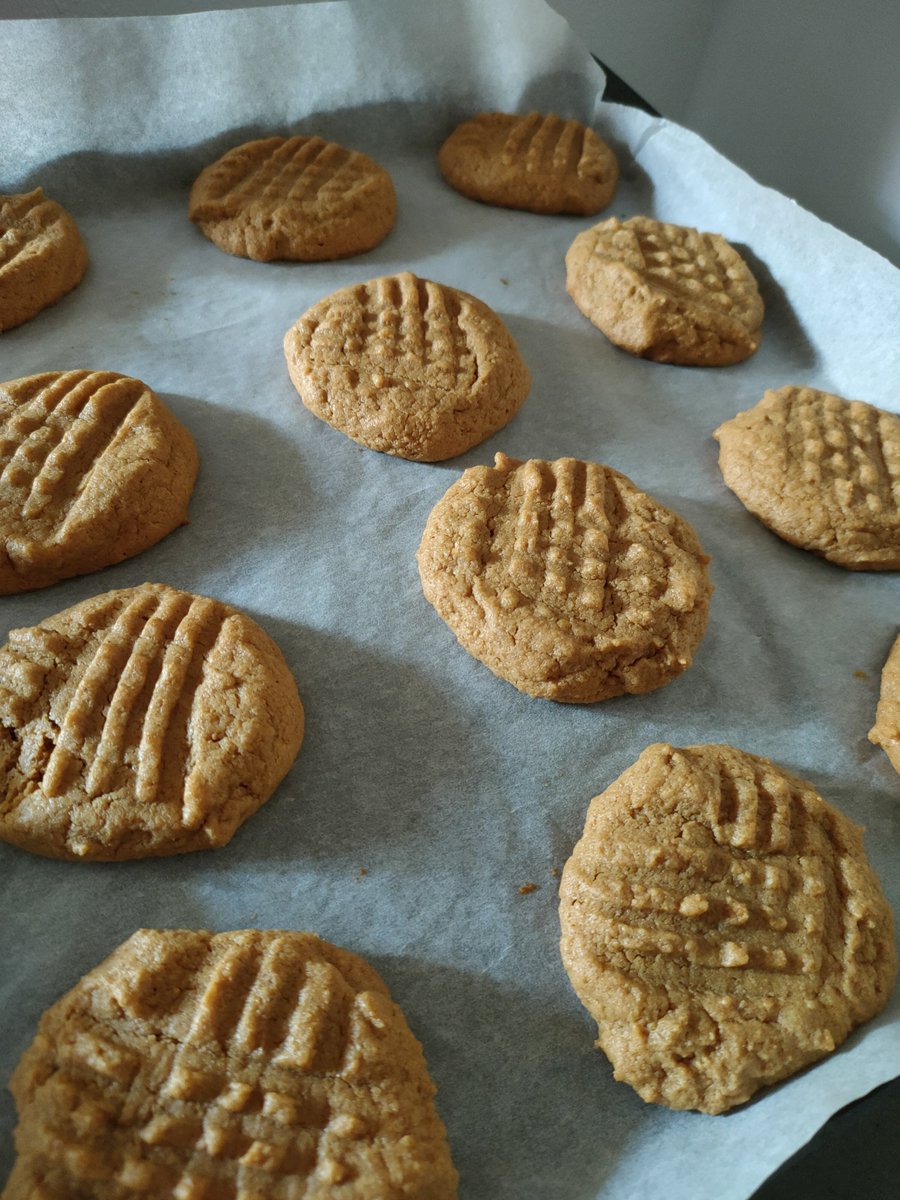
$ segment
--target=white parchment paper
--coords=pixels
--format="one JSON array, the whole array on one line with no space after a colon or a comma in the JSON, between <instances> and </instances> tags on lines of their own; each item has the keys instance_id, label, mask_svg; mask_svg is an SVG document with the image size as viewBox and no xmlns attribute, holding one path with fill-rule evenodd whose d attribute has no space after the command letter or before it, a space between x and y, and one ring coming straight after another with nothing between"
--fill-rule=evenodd
<instances>
[{"instance_id":1,"label":"white parchment paper","mask_svg":"<svg viewBox=\"0 0 900 1200\"><path fill-rule=\"evenodd\" d=\"M711 430L772 387L801 382L898 410L900 274L884 260L753 181L686 130L599 101L603 77L562 21L537 0L445 0L439 5L386 0L172 17L4 23L1 75L0 191L42 187L76 213L92 259L84 283L57 306L0 339L0 378L87 366L142 377L193 431L203 462L188 525L136 560L38 592L0 600L3 634L101 591L151 578L241 605L279 642L297 679L309 719L305 746L282 787L222 851L124 865L57 864L0 844L0 1075L7 1078L45 1008L137 927L308 928L365 956L381 971L424 1046L466 1198L743 1199L838 1108L900 1072L900 1000L826 1061L726 1117L668 1113L615 1083L559 962L556 877L580 832L588 803L652 742L726 741L772 758L805 777L867 831L867 848L896 910L900 899L898 779L883 753L868 743L882 664L900 618L897 577L848 573L782 543L751 518L721 482ZM414 555L428 511L462 470L502 450L516 457L574 455L612 464L696 525L716 582L709 629L690 670L664 690L589 707L557 706L525 697L467 656L421 596ZM565 295L563 254L589 219L543 217L476 205L447 188L436 169L436 147L461 117L489 108L551 110L590 121L619 151L624 175L610 214L645 214L721 232L745 251L768 304L762 348L748 363L722 370L682 369L636 360L612 347ZM291 387L281 353L283 331L312 303L336 288L404 268L472 292L494 307L509 325L534 376L530 397L508 428L454 462L421 466L363 450L307 413ZM186 220L187 191L198 170L235 143L271 132L316 132L371 153L392 172L400 199L397 228L375 252L336 264L259 264L223 255ZM13 1104L3 1095L0 1177L12 1163Z\"/></svg>"}]
</instances>

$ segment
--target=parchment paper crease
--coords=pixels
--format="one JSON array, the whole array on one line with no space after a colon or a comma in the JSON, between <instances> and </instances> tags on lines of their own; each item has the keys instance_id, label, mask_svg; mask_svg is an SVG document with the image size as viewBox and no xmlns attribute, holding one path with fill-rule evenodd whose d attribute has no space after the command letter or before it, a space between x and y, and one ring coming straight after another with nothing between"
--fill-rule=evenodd
<instances>
[{"instance_id":1,"label":"parchment paper crease","mask_svg":"<svg viewBox=\"0 0 900 1200\"><path fill-rule=\"evenodd\" d=\"M726 741L773 758L808 779L867 831L868 851L897 910L898 780L883 753L867 742L882 664L900 617L897 577L847 573L783 544L748 515L720 481L711 430L773 386L803 382L898 410L900 275L889 263L750 179L686 130L599 101L603 77L563 22L537 0L446 0L440 5L385 0L171 17L3 23L0 191L42 186L76 213L92 255L85 282L58 306L0 340L0 378L86 366L135 374L159 391L196 436L203 463L188 525L142 556L101 573L0 603L4 634L105 589L153 579L220 597L250 611L283 647L308 710L307 744L279 792L221 852L119 866L52 863L0 845L2 1076L7 1078L44 1009L138 926L309 928L363 955L380 969L424 1045L466 1197L740 1200L839 1108L900 1071L900 1000L827 1061L725 1118L667 1113L617 1085L559 963L555 878L579 834L588 802L652 741ZM613 464L697 526L717 584L708 632L689 671L662 691L590 707L557 706L525 698L466 655L422 598L413 556L429 509L465 466L490 461L498 449L519 457L571 454ZM747 364L722 370L682 369L638 361L615 350L564 294L564 251L589 220L541 217L477 205L450 191L437 174L435 149L460 117L491 108L553 110L590 121L620 152L624 176L610 214L643 213L720 232L746 249L768 303L762 348ZM404 268L469 290L505 318L534 374L532 394L508 428L452 464L415 465L360 449L301 408L280 353L284 330L307 306L335 288ZM393 174L401 207L395 232L370 255L329 265L262 265L225 256L186 221L187 189L198 171L226 148L258 133L318 132L374 154ZM1 1175L11 1164L12 1103L3 1095Z\"/></svg>"}]
</instances>

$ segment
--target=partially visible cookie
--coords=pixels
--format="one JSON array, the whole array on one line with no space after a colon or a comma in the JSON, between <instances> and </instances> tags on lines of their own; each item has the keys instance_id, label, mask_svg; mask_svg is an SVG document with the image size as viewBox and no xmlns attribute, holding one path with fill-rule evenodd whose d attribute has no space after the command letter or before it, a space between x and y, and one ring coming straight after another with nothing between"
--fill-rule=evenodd
<instances>
[{"instance_id":1,"label":"partially visible cookie","mask_svg":"<svg viewBox=\"0 0 900 1200\"><path fill-rule=\"evenodd\" d=\"M39 187L30 193L0 196L0 332L20 325L60 299L80 282L87 265L87 254L84 243L73 219L58 203L48 198Z\"/></svg>"},{"instance_id":2,"label":"partially visible cookie","mask_svg":"<svg viewBox=\"0 0 900 1200\"><path fill-rule=\"evenodd\" d=\"M275 137L249 142L234 148L201 172L191 189L188 216L211 241L230 254L257 260L324 261L356 255L376 247L392 229L396 214L396 198L390 175L369 157L318 137L297 136L289 138Z\"/></svg>"},{"instance_id":3,"label":"partially visible cookie","mask_svg":"<svg viewBox=\"0 0 900 1200\"><path fill-rule=\"evenodd\" d=\"M701 366L724 366L740 362L754 353L760 344L763 304L753 275L740 255L720 236L639 216L623 221L613 217L576 236L566 256L567 290L580 310L615 344L630 353L659 362Z\"/></svg>"},{"instance_id":4,"label":"partially visible cookie","mask_svg":"<svg viewBox=\"0 0 900 1200\"><path fill-rule=\"evenodd\" d=\"M290 767L302 742L304 721L297 688L278 647L253 620L222 602L155 583L96 596L54 615L33 628L13 630L0 653L0 839L45 856L77 860L134 859L221 846L269 796Z\"/></svg>"},{"instance_id":5,"label":"partially visible cookie","mask_svg":"<svg viewBox=\"0 0 900 1200\"><path fill-rule=\"evenodd\" d=\"M459 125L442 144L437 160L447 182L465 196L490 204L542 213L595 214L608 205L614 193L619 173L614 152L589 128L577 121L533 112L525 116L486 111Z\"/></svg>"},{"instance_id":6,"label":"partially visible cookie","mask_svg":"<svg viewBox=\"0 0 900 1200\"><path fill-rule=\"evenodd\" d=\"M189 432L145 383L115 372L76 371L46 373L0 384L0 595L42 587L72 576L94 571L143 551L187 521L188 505L198 470L197 450Z\"/></svg>"},{"instance_id":7,"label":"partially visible cookie","mask_svg":"<svg viewBox=\"0 0 900 1200\"><path fill-rule=\"evenodd\" d=\"M900 773L900 636L897 636L882 670L880 696L876 712L876 720L868 735L870 742L883 748L897 772Z\"/></svg>"},{"instance_id":8,"label":"partially visible cookie","mask_svg":"<svg viewBox=\"0 0 900 1200\"><path fill-rule=\"evenodd\" d=\"M723 745L702 745L681 749L654 744L604 792L591 802L582 836L564 870L560 889L563 962L577 995L598 1024L598 1043L614 1066L616 1079L629 1083L645 1101L718 1114L749 1099L759 1088L785 1078L836 1049L854 1027L876 1015L887 1001L896 970L892 914L864 852L861 830L821 799L812 786L769 761Z\"/></svg>"},{"instance_id":9,"label":"partially visible cookie","mask_svg":"<svg viewBox=\"0 0 900 1200\"><path fill-rule=\"evenodd\" d=\"M666 684L688 667L706 626L711 587L706 558L690 525L610 467L572 459L520 462L498 453L494 467L471 467L451 486L429 515L417 557L424 594L467 651L498 675L529 695L566 702L594 702L625 693L642 693Z\"/></svg>"},{"instance_id":10,"label":"partially visible cookie","mask_svg":"<svg viewBox=\"0 0 900 1200\"><path fill-rule=\"evenodd\" d=\"M900 416L859 401L847 401L835 395L805 387L789 386L767 391L757 405L721 425L713 435L720 443L719 463L725 482L750 512L784 540L851 570L900 569Z\"/></svg>"},{"instance_id":11,"label":"partially visible cookie","mask_svg":"<svg viewBox=\"0 0 900 1200\"><path fill-rule=\"evenodd\" d=\"M20 1120L14 1136L18 1155L3 1200L95 1200L251 1198L258 1200L454 1200L457 1180L421 1047L378 974L362 959L309 933L250 930L224 933L140 930L44 1013L36 1038L22 1056L11 1084Z\"/></svg>"},{"instance_id":12,"label":"partially visible cookie","mask_svg":"<svg viewBox=\"0 0 900 1200\"><path fill-rule=\"evenodd\" d=\"M404 272L337 291L311 307L285 335L284 349L291 378L307 409L348 436L371 449L419 461L438 461L460 454L504 426L521 406L530 387L530 375L505 324L485 303L466 293Z\"/></svg>"}]
</instances>

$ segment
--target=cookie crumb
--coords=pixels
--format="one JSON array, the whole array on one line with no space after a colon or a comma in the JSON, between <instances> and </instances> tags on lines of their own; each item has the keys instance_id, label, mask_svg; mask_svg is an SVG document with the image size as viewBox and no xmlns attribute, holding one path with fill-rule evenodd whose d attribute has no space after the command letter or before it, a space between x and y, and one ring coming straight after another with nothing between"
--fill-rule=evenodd
<instances>
[{"instance_id":1,"label":"cookie crumb","mask_svg":"<svg viewBox=\"0 0 900 1200\"><path fill-rule=\"evenodd\" d=\"M504 277L500 277L500 283L505 286L509 286L509 282L508 278Z\"/></svg>"},{"instance_id":2,"label":"cookie crumb","mask_svg":"<svg viewBox=\"0 0 900 1200\"><path fill-rule=\"evenodd\" d=\"M853 672L854 678L861 680L867 681L869 678L869 674L864 670L860 669Z\"/></svg>"},{"instance_id":3,"label":"cookie crumb","mask_svg":"<svg viewBox=\"0 0 900 1200\"><path fill-rule=\"evenodd\" d=\"M357 882L361 881L368 873L367 869L360 867L356 875Z\"/></svg>"},{"instance_id":4,"label":"cookie crumb","mask_svg":"<svg viewBox=\"0 0 900 1200\"><path fill-rule=\"evenodd\" d=\"M560 869L554 866L550 868L550 875L554 878L558 879L560 876Z\"/></svg>"},{"instance_id":5,"label":"cookie crumb","mask_svg":"<svg viewBox=\"0 0 900 1200\"><path fill-rule=\"evenodd\" d=\"M539 890L539 885L533 882L528 882L519 887L518 892L519 895L526 895Z\"/></svg>"}]
</instances>

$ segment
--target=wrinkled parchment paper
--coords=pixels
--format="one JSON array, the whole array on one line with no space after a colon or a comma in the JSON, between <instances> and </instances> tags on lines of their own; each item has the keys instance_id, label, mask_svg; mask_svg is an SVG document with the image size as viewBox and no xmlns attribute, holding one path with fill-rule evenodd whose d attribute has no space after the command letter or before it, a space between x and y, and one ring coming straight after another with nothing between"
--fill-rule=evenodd
<instances>
[{"instance_id":1,"label":"wrinkled parchment paper","mask_svg":"<svg viewBox=\"0 0 900 1200\"><path fill-rule=\"evenodd\" d=\"M772 387L801 382L898 409L900 274L884 260L753 181L686 130L599 101L604 79L562 21L537 0L379 1L171 17L3 23L1 191L42 187L76 213L92 260L83 284L57 306L0 339L0 378L88 366L142 377L193 431L203 462L187 525L135 560L40 592L0 600L4 635L98 592L151 579L219 597L249 611L280 644L297 679L309 718L305 747L278 792L222 851L125 865L57 864L0 844L2 1076L7 1078L44 1009L138 926L308 928L365 956L381 971L424 1046L466 1197L741 1200L841 1106L900 1072L900 1000L823 1063L724 1118L664 1111L614 1081L559 962L556 878L580 832L588 803L652 742L726 741L772 758L803 776L866 830L869 855L897 909L899 782L882 751L868 744L881 666L900 620L897 576L848 573L779 542L722 485L711 430ZM557 706L525 697L467 656L421 596L414 555L429 510L465 466L491 461L497 449L517 457L574 455L612 464L696 525L716 583L709 629L690 670L661 691L587 707ZM435 166L436 147L460 118L488 108L553 110L590 121L619 151L624 175L609 214L646 214L721 232L745 250L768 304L762 348L747 364L719 370L677 368L636 360L613 348L564 293L564 251L591 219L542 217L476 205L446 187ZM417 465L364 450L307 413L291 387L280 350L284 330L313 302L339 287L404 268L475 293L503 315L534 375L531 395L511 425L457 461ZM201 167L250 136L290 131L322 134L371 153L392 172L400 199L397 228L379 248L358 259L312 265L260 264L225 256L186 220L187 190ZM3 1094L0 1175L12 1162L13 1104Z\"/></svg>"}]
</instances>

